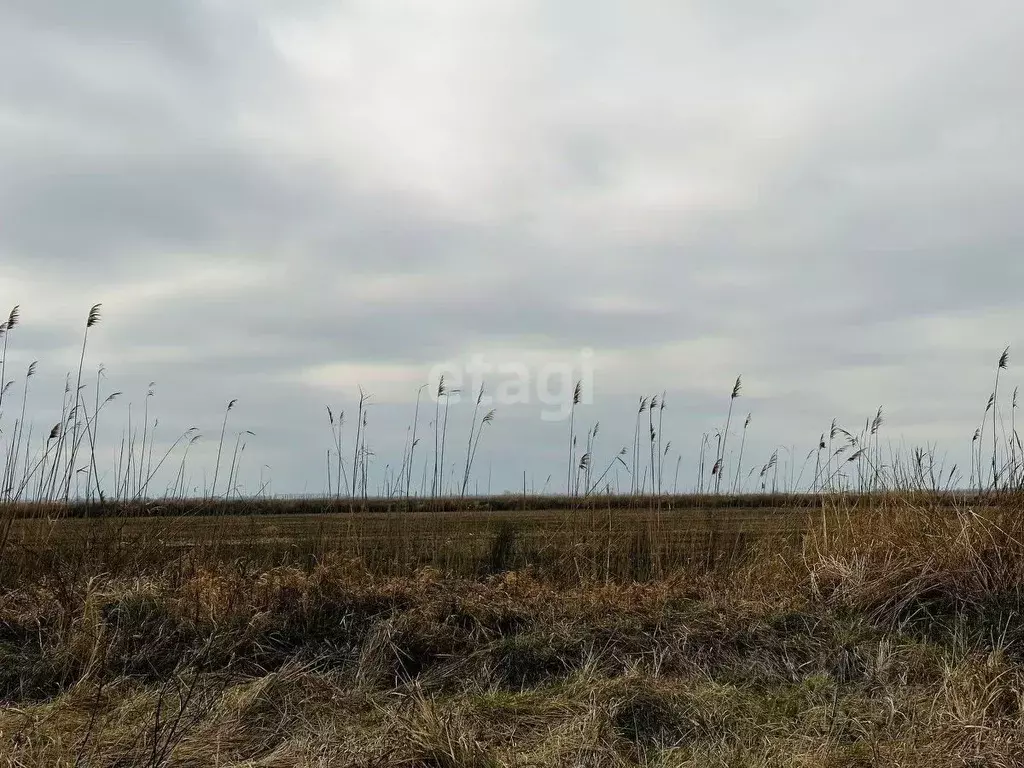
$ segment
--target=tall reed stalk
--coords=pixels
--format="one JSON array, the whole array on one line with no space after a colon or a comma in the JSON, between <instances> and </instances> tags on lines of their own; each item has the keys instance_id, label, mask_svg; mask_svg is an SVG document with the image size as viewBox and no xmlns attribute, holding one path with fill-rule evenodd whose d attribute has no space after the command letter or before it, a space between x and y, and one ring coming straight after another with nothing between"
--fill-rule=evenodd
<instances>
[{"instance_id":1,"label":"tall reed stalk","mask_svg":"<svg viewBox=\"0 0 1024 768\"><path fill-rule=\"evenodd\" d=\"M417 390L416 406L415 407L412 434L409 453L409 462L406 479L406 498L410 497L413 466L415 451L419 441L417 437L418 421L418 416L422 391L427 385L425 384L420 386Z\"/></svg>"},{"instance_id":2,"label":"tall reed stalk","mask_svg":"<svg viewBox=\"0 0 1024 768\"><path fill-rule=\"evenodd\" d=\"M1000 372L1007 368L1009 347L1006 347L1002 353L998 361L992 398L993 403L992 408L992 430L993 450L991 463L992 469L992 486L993 490L998 490L999 478L999 472L997 463L998 449L997 430L996 426L998 405L998 391Z\"/></svg>"},{"instance_id":3,"label":"tall reed stalk","mask_svg":"<svg viewBox=\"0 0 1024 768\"><path fill-rule=\"evenodd\" d=\"M147 393L144 399L144 413L142 439L140 459L137 467L136 492L145 494L143 487L143 477L147 473L146 464L141 460L147 454L147 439L149 435L148 427L149 423L148 419L149 401L154 395L154 390L155 382L151 381L147 388Z\"/></svg>"},{"instance_id":4,"label":"tall reed stalk","mask_svg":"<svg viewBox=\"0 0 1024 768\"><path fill-rule=\"evenodd\" d=\"M355 443L353 450L352 481L352 490L351 495L354 499L357 493L359 481L359 465L361 446L361 441L364 437L365 417L365 409L368 398L368 394L360 386L359 391L360 395L358 403L357 413Z\"/></svg>"},{"instance_id":5,"label":"tall reed stalk","mask_svg":"<svg viewBox=\"0 0 1024 768\"><path fill-rule=\"evenodd\" d=\"M442 497L444 494L443 483L444 463L444 459L446 448L446 441L451 395L460 393L460 389L448 389L445 394L445 403L440 440L440 448L439 469L442 476L439 479L439 492Z\"/></svg>"},{"instance_id":6,"label":"tall reed stalk","mask_svg":"<svg viewBox=\"0 0 1024 768\"><path fill-rule=\"evenodd\" d=\"M582 388L582 382L578 380L575 385L570 408L570 416L568 446L567 479L566 492L568 497L574 495L573 490L572 476L574 467L576 463L575 458L575 448L576 440L574 430L574 419L576 406L581 402Z\"/></svg>"},{"instance_id":7,"label":"tall reed stalk","mask_svg":"<svg viewBox=\"0 0 1024 768\"><path fill-rule=\"evenodd\" d=\"M978 492L981 493L984 489L983 485L982 468L983 464L982 459L984 432L989 412L994 409L995 403L995 394L993 393L989 396L980 426L976 433L978 437L977 446L977 472Z\"/></svg>"},{"instance_id":8,"label":"tall reed stalk","mask_svg":"<svg viewBox=\"0 0 1024 768\"><path fill-rule=\"evenodd\" d=\"M474 464L484 426L493 422L496 414L496 409L490 409L482 418L476 432L473 442L473 446L469 458L467 474L468 478ZM463 495L465 495L465 486L463 490Z\"/></svg>"},{"instance_id":9,"label":"tall reed stalk","mask_svg":"<svg viewBox=\"0 0 1024 768\"><path fill-rule=\"evenodd\" d=\"M749 412L744 422L739 455L736 470L733 490L733 494L738 493L741 469L747 431L748 428L751 421L751 415Z\"/></svg>"},{"instance_id":10,"label":"tall reed stalk","mask_svg":"<svg viewBox=\"0 0 1024 768\"><path fill-rule=\"evenodd\" d=\"M0 413L2 413L2 407L7 384L6 379L6 369L8 342L10 333L18 324L20 317L20 307L16 304L10 311L7 321L0 323L0 338L2 338L2 348L0 348Z\"/></svg>"},{"instance_id":11,"label":"tall reed stalk","mask_svg":"<svg viewBox=\"0 0 1024 768\"><path fill-rule=\"evenodd\" d=\"M639 474L639 436L640 424L643 413L648 409L648 397L642 396L639 401L636 417L633 451L633 463L631 477L631 493L635 494L639 492L638 476Z\"/></svg>"},{"instance_id":12,"label":"tall reed stalk","mask_svg":"<svg viewBox=\"0 0 1024 768\"><path fill-rule=\"evenodd\" d=\"M477 419L479 409L485 394L485 386L481 384L477 395L471 420L471 425L467 442L466 459L461 494L465 498L471 472L475 452L474 433L476 433L476 440L479 441L479 432L482 431L483 426L493 420L494 410L488 412L478 426Z\"/></svg>"},{"instance_id":13,"label":"tall reed stalk","mask_svg":"<svg viewBox=\"0 0 1024 768\"><path fill-rule=\"evenodd\" d=\"M1019 440L1015 426L1015 415L1018 405L1018 389L1016 386L1013 391L1011 402L1011 426L1009 442L1010 452L1010 464L1011 470L1010 485L1014 487L1018 486L1018 472L1017 443Z\"/></svg>"},{"instance_id":14,"label":"tall reed stalk","mask_svg":"<svg viewBox=\"0 0 1024 768\"><path fill-rule=\"evenodd\" d=\"M93 305L88 314L84 332L76 385L74 392L74 401L72 430L73 428L71 454L68 465L67 479L64 494L64 501L68 500L70 493L70 487L78 446L78 431L79 427L78 406L82 375L89 332L100 320L100 309L102 304L98 303Z\"/></svg>"},{"instance_id":15,"label":"tall reed stalk","mask_svg":"<svg viewBox=\"0 0 1024 768\"><path fill-rule=\"evenodd\" d=\"M447 390L444 376L442 373L439 379L435 397L435 417L433 421L434 443L434 458L431 491L431 496L436 497L438 493L439 479L440 435L439 429L440 421L440 406L441 398L447 396Z\"/></svg>"},{"instance_id":16,"label":"tall reed stalk","mask_svg":"<svg viewBox=\"0 0 1024 768\"><path fill-rule=\"evenodd\" d=\"M741 376L737 376L734 386L731 393L727 418L725 429L720 445L717 464L717 473L715 485L715 493L719 493L720 485L725 466L724 461L727 440L731 422L731 417L734 403L740 394L741 384Z\"/></svg>"},{"instance_id":17,"label":"tall reed stalk","mask_svg":"<svg viewBox=\"0 0 1024 768\"><path fill-rule=\"evenodd\" d=\"M649 443L651 483L651 492L654 493L656 489L656 464L655 460L657 435L654 425L654 412L659 406L658 395L651 396L649 411L648 412L649 420Z\"/></svg>"},{"instance_id":18,"label":"tall reed stalk","mask_svg":"<svg viewBox=\"0 0 1024 768\"><path fill-rule=\"evenodd\" d=\"M879 441L879 432L883 422L883 410L880 405L872 422L869 435L874 438L875 444L875 457L873 462L872 477L872 491L877 491L881 483L881 455Z\"/></svg>"},{"instance_id":19,"label":"tall reed stalk","mask_svg":"<svg viewBox=\"0 0 1024 768\"><path fill-rule=\"evenodd\" d=\"M669 446L667 445L663 446L663 418L666 405L666 391L663 391L661 397L659 405L659 413L657 430L658 440L658 444L657 453L659 457L659 463L657 475L657 491L658 495L662 495L662 489L664 457L667 453Z\"/></svg>"},{"instance_id":20,"label":"tall reed stalk","mask_svg":"<svg viewBox=\"0 0 1024 768\"><path fill-rule=\"evenodd\" d=\"M347 489L348 483L342 484L343 466L343 440L344 410L340 410L336 418L331 408L327 405L327 411L336 455L335 490L336 497L340 499L343 486ZM329 448L327 469L328 473L328 492L330 495L331 479L330 450Z\"/></svg>"},{"instance_id":21,"label":"tall reed stalk","mask_svg":"<svg viewBox=\"0 0 1024 768\"><path fill-rule=\"evenodd\" d=\"M216 498L216 488L219 475L219 469L221 461L224 438L226 430L226 426L229 414L232 410L237 402L237 398L229 401L226 407L223 418L219 441L212 486L210 492L210 498Z\"/></svg>"},{"instance_id":22,"label":"tall reed stalk","mask_svg":"<svg viewBox=\"0 0 1024 768\"><path fill-rule=\"evenodd\" d=\"M27 370L24 384L21 414L10 452L10 469L9 474L4 484L4 493L0 498L14 500L14 490L17 485L17 467L21 451L21 446L24 435L27 404L28 400L29 384L36 372L38 361L32 361ZM31 429L26 444L26 471L28 458L28 445L31 441Z\"/></svg>"}]
</instances>

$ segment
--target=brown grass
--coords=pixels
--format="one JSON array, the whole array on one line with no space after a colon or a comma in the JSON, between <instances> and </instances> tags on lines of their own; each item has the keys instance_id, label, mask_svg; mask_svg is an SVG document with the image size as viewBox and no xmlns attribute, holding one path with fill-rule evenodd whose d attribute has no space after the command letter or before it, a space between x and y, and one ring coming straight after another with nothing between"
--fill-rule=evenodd
<instances>
[{"instance_id":1,"label":"brown grass","mask_svg":"<svg viewBox=\"0 0 1024 768\"><path fill-rule=\"evenodd\" d=\"M26 370L20 406L11 406L3 374L17 307L0 327L0 406L6 407L0 489L0 766L248 766L609 766L1014 766L1024 764L1024 600L1024 478L1012 399L1009 432L1000 446L999 361L992 395L972 444L969 496L956 489L959 477L922 448L882 463L882 408L859 434L834 424L817 443L811 480L795 478L797 456L780 472L777 450L760 468L758 496L662 496L664 394L639 400L630 467L627 448L595 459L596 423L578 450L575 413L569 426L564 497L518 496L464 499L481 430L494 414L473 413L461 486L444 483L449 390L439 381L432 423L434 456L424 456L421 498L411 498L419 403L399 470L369 497L368 394L360 391L352 446L343 446L343 413L328 410L333 450L326 453L328 499L294 501L241 497L235 486L248 432L237 435L224 489L217 487L230 402L224 413L211 487L189 501L186 462L200 431L188 428L155 463L147 393L140 444L130 418L112 474L96 465L99 414L119 393L101 396L99 370L90 414L81 385L89 330L100 320L96 304L87 317L77 375L68 374L59 423L36 434L25 413L34 363ZM702 438L696 488L721 488L734 402L741 390L737 377L710 468L711 432ZM630 496L612 496L605 476L619 465L630 474ZM985 471L981 447L991 420L992 466ZM646 410L651 461L642 457L640 425ZM166 460L170 481L162 495L155 480ZM743 437L731 487L740 488Z\"/></svg>"},{"instance_id":2,"label":"brown grass","mask_svg":"<svg viewBox=\"0 0 1024 768\"><path fill-rule=\"evenodd\" d=\"M719 543L746 532L743 548L715 547L713 538L682 535L700 531L705 509L651 515L633 507L612 511L612 537L592 511L464 512L446 521L448 558L423 559L437 548L438 513L307 516L122 518L15 521L0 593L0 760L11 766L297 766L634 765L723 766L1020 765L1024 671L1020 657L1024 534L1020 500L1008 496L982 509L906 496L788 511L789 528L780 534L772 510L715 512Z\"/></svg>"}]
</instances>

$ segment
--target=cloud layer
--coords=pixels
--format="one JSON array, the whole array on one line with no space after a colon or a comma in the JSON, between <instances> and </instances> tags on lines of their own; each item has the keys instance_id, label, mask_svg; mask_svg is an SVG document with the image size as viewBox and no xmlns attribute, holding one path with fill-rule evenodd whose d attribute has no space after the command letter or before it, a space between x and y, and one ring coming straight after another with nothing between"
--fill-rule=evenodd
<instances>
[{"instance_id":1,"label":"cloud layer","mask_svg":"<svg viewBox=\"0 0 1024 768\"><path fill-rule=\"evenodd\" d=\"M512 362L575 361L584 347L595 350L594 403L580 409L581 431L601 420L604 460L633 439L636 399L666 389L665 432L691 486L702 434L721 428L735 374L744 373L743 412L753 411L748 457L760 464L781 444L803 457L834 418L856 429L883 404L891 440L936 441L964 464L1001 348L1020 342L1024 182L1024 100L1019 80L1024 9L1015 2L715 3L437 2L184 2L166 5L104 0L84 10L65 0L12 0L0 7L0 302L21 303L25 322L10 337L9 372L40 359L39 425L58 409L64 371L76 366L80 327L89 305L102 300L106 316L90 342L89 365L106 364L108 389L126 391L112 424L139 409L151 379L165 439L193 424L203 428L208 459L227 400L240 398L231 426L256 432L247 450L247 484L268 464L278 492L319 491L329 439L324 405L351 413L360 385L375 395L369 431L377 482L400 461L418 390L433 366L478 354ZM567 426L542 422L534 405L501 406L480 448L494 491L563 476ZM472 407L453 406L452 433L465 437Z\"/></svg>"}]
</instances>

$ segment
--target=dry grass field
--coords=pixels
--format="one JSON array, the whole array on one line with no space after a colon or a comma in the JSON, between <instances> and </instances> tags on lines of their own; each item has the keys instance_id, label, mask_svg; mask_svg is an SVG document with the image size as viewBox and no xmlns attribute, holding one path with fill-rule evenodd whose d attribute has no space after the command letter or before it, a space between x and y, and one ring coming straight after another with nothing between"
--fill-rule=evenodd
<instances>
[{"instance_id":1,"label":"dry grass field","mask_svg":"<svg viewBox=\"0 0 1024 768\"><path fill-rule=\"evenodd\" d=\"M580 388L574 393L566 440L564 496L518 495L467 499L477 445L495 412L474 410L462 467L444 461L449 391L439 382L432 421L416 406L401 460L374 467L367 441L364 392L345 432L343 412L328 410L325 498L287 501L239 484L248 430L227 430L236 400L228 401L216 430L216 459L198 490L189 451L202 435L190 427L166 448L156 448L150 390L110 451L115 393L84 370L89 335L101 320L97 304L86 316L77 371L68 372L58 423L39 427L28 408L37 363L6 384L9 343L22 322L16 306L0 328L0 765L21 768L262 768L524 766L863 767L1016 766L1024 764L1024 450L1015 426L1017 391L1002 405L998 379L1009 358L1002 352L965 471L944 466L934 447L889 452L880 439L882 408L856 432L833 421L806 456L743 463L749 417L733 419L741 378L729 390L723 429L703 434L692 496L660 495L677 481L662 426L666 394L640 398L630 448L609 448L575 420ZM613 466L629 478L620 495L606 481ZM762 493L740 497L747 476Z\"/></svg>"},{"instance_id":2,"label":"dry grass field","mask_svg":"<svg viewBox=\"0 0 1024 768\"><path fill-rule=\"evenodd\" d=\"M622 502L558 509L524 503L526 509L368 510L248 514L213 505L75 518L46 507L7 515L0 580L0 762L13 766L1013 766L1024 760L1024 672L1021 585L1024 579L1024 500L1011 494L972 499L905 494L864 498L821 497L790 508Z\"/></svg>"},{"instance_id":3,"label":"dry grass field","mask_svg":"<svg viewBox=\"0 0 1024 768\"><path fill-rule=\"evenodd\" d=\"M223 561L242 559L267 565L312 563L326 557L357 560L372 573L385 576L408 576L427 566L450 575L470 578L523 567L542 570L548 578L595 579L647 578L690 565L740 556L752 542L768 537L796 541L821 512L801 506L749 506L755 499L740 500L744 506L697 507L692 499L674 500L666 498L653 505L644 500L613 500L573 506L548 498L543 505L527 502L526 509L479 500L469 503L390 505L341 502L266 503L143 505L100 516L70 516L59 507L25 508L25 515L9 517L7 537L10 551L4 567L23 573L52 567L47 559L54 551L75 550L94 563L135 572L184 558Z\"/></svg>"}]
</instances>

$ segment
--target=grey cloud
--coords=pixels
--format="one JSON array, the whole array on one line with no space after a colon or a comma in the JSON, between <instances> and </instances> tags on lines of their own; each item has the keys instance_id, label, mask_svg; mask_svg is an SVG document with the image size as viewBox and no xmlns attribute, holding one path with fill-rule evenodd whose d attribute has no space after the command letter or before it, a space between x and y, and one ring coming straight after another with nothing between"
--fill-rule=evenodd
<instances>
[{"instance_id":1,"label":"grey cloud","mask_svg":"<svg viewBox=\"0 0 1024 768\"><path fill-rule=\"evenodd\" d=\"M652 5L650 16L581 4L523 11L523 26L536 32L545 55L485 64L524 73L533 91L494 88L512 138L492 141L511 176L480 181L487 216L469 216L425 198L414 180L372 171L371 135L337 150L323 126L306 126L312 98L345 100L349 92L303 82L269 34L274 24L346 12L313 2L292 5L91 3L14 1L0 13L0 207L0 265L34 277L68 302L101 301L81 292L174 278L205 260L244 260L253 279L239 288L164 296L130 307L111 301L96 343L119 387L140 392L151 377L171 391L169 422L216 424L221 401L237 395L252 407L244 413L285 487L296 487L320 460L320 406L309 392L278 377L330 362L392 363L423 367L463 351L519 341L555 348L649 351L684 340L726 337L743 356L730 366L772 386L772 398L749 394L756 424L766 425L753 450L771 447L767 425L812 439L843 404L858 420L875 406L853 388L827 393L805 391L820 372L870 371L935 364L936 347L919 339L915 318L952 318L1019 307L1023 113L1016 73L1023 61L1016 38L1024 17L1013 3L970 12L964 3L867 4L854 10L790 3ZM503 457L502 485L513 485L528 453L534 474L543 474L546 437L560 431L525 411L500 415L493 454ZM688 466L699 434L718 422L723 405L683 382L637 381L635 390L670 388ZM25 324L18 355L72 357L79 329L60 330L43 319ZM950 412L949 433L962 429L959 406L894 390L893 421L917 427ZM643 183L685 183L691 170L697 196L721 177L744 193L688 207L668 192L642 204ZM380 405L374 434L389 461L400 455L409 403ZM423 294L349 295L344 285L387 275L425 278ZM633 395L615 391L592 407L614 433L629 436ZM389 40L396 20L374 24L370 10L353 28ZM484 127L468 119L452 128L470 149ZM1010 327L1006 338L977 340L987 350L1018 341ZM354 63L371 75L379 65L370 54ZM338 121L338 144L359 127ZM159 358L170 350L187 352L188 363Z\"/></svg>"}]
</instances>

